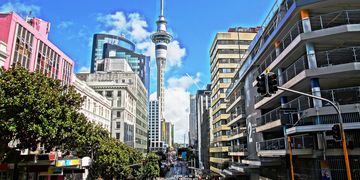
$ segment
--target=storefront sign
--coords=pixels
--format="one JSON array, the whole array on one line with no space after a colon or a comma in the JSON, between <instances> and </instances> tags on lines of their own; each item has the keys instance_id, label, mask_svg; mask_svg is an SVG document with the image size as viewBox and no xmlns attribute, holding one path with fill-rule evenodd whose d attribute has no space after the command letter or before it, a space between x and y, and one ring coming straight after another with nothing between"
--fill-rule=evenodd
<instances>
[{"instance_id":1,"label":"storefront sign","mask_svg":"<svg viewBox=\"0 0 360 180\"><path fill-rule=\"evenodd\" d=\"M44 176L59 175L63 175L63 169L61 168L49 167L47 172L40 172L39 174L40 176Z\"/></svg>"},{"instance_id":2,"label":"storefront sign","mask_svg":"<svg viewBox=\"0 0 360 180\"><path fill-rule=\"evenodd\" d=\"M56 167L60 167L73 166L79 165L81 164L81 160L79 159L74 159L70 160L60 160L56 161Z\"/></svg>"}]
</instances>

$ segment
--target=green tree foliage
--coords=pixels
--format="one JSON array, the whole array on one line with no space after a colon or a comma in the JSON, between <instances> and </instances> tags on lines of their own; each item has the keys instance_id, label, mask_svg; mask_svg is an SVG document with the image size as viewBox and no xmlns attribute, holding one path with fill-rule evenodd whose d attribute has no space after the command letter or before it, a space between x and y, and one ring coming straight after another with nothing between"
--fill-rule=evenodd
<instances>
[{"instance_id":1,"label":"green tree foliage","mask_svg":"<svg viewBox=\"0 0 360 180\"><path fill-rule=\"evenodd\" d=\"M160 168L158 164L158 162L160 159L160 158L157 154L153 153L149 153L146 157L146 158L143 165L141 169L141 179L153 179L157 177L159 177L160 173Z\"/></svg>"},{"instance_id":2,"label":"green tree foliage","mask_svg":"<svg viewBox=\"0 0 360 180\"><path fill-rule=\"evenodd\" d=\"M145 166L141 168L134 168L134 164L140 164L144 158L142 154L134 149L129 147L115 139L110 137L109 132L97 125L88 121L84 115L79 112L83 100L72 86L62 86L60 81L49 78L39 73L28 72L25 68L17 66L8 70L0 69L0 162L20 162L24 156L19 156L19 149L36 149L38 144L42 144L48 149L55 147L59 148L63 151L67 150L76 151L79 156L87 156L92 157L93 162L90 168L90 173L93 179L100 177L107 179L118 178L123 179L139 177L156 177L159 173L159 169L155 155L148 154ZM8 143L16 145L16 147L8 147Z\"/></svg>"}]
</instances>

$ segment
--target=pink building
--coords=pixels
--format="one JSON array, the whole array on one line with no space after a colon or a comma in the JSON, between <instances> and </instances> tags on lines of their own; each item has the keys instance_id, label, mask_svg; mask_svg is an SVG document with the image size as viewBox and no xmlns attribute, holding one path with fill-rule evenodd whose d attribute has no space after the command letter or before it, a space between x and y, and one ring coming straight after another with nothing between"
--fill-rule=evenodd
<instances>
[{"instance_id":1,"label":"pink building","mask_svg":"<svg viewBox=\"0 0 360 180\"><path fill-rule=\"evenodd\" d=\"M52 78L62 80L64 84L70 84L74 66L74 61L67 56L62 51L49 41L48 36L50 29L50 23L35 17L30 19L25 20L14 12L9 13L0 14L0 41L3 41L6 45L6 51L8 55L4 63L5 70L6 69L19 62L22 66L27 68L30 72L36 71L41 72Z\"/></svg>"}]
</instances>

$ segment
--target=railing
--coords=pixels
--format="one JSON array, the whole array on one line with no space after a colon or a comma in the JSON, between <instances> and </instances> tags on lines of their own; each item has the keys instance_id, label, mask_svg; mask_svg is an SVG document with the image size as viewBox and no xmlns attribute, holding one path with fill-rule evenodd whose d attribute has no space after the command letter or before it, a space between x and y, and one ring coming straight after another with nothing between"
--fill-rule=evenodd
<instances>
[{"instance_id":1,"label":"railing","mask_svg":"<svg viewBox=\"0 0 360 180\"><path fill-rule=\"evenodd\" d=\"M313 31L342 25L349 24L360 24L360 10L343 10L345 11L341 11L333 13L326 14L318 16L311 17L310 19L312 30ZM280 53L289 46L292 41L300 34L303 33L302 22L303 21L297 21L289 31L282 39L280 42ZM254 74L254 78L255 77L261 74L276 58L276 52L274 57L275 47L271 52L269 56L265 58L264 62L260 64L260 65L258 69ZM319 62L318 64L319 68L321 65L319 66ZM326 63L329 64L331 63ZM345 63L340 63L343 64Z\"/></svg>"},{"instance_id":2,"label":"railing","mask_svg":"<svg viewBox=\"0 0 360 180\"><path fill-rule=\"evenodd\" d=\"M242 144L238 145L234 145L229 147L229 152L246 152L247 150L247 148L245 144Z\"/></svg>"},{"instance_id":3,"label":"railing","mask_svg":"<svg viewBox=\"0 0 360 180\"><path fill-rule=\"evenodd\" d=\"M244 94L242 89L238 89L240 90L235 90L237 91L233 94L235 95L230 96L229 99L229 105L231 105L234 101L235 103L235 100L241 96L245 95Z\"/></svg>"},{"instance_id":4,"label":"railing","mask_svg":"<svg viewBox=\"0 0 360 180\"><path fill-rule=\"evenodd\" d=\"M344 11L340 11L322 15L311 17L310 19L312 30L320 30L322 29L334 27L346 24L360 24L360 10L342 10Z\"/></svg>"},{"instance_id":5,"label":"railing","mask_svg":"<svg viewBox=\"0 0 360 180\"><path fill-rule=\"evenodd\" d=\"M328 51L317 52L311 56L316 56L317 65L319 68L324 67L335 65L351 63L360 62L360 46L355 46L357 47L350 47L330 50ZM308 58L304 55L299 58L299 59L289 66L282 72L281 77L279 75L278 80L281 84L279 83L280 86L284 84L292 79L297 75L304 71L304 70L309 69L307 59ZM255 101L256 103L262 100L264 98L260 96L256 97Z\"/></svg>"},{"instance_id":6,"label":"railing","mask_svg":"<svg viewBox=\"0 0 360 180\"><path fill-rule=\"evenodd\" d=\"M229 138L231 136L237 135L242 133L246 133L247 132L246 127L242 127L244 128L237 128L230 130Z\"/></svg>"},{"instance_id":7,"label":"railing","mask_svg":"<svg viewBox=\"0 0 360 180\"><path fill-rule=\"evenodd\" d=\"M291 145L292 149L310 149L314 148L314 141L313 136L305 135L300 135L302 136L297 136L291 137ZM275 139L267 140L260 142L259 143L259 151L266 150L284 150L287 146L287 139L285 138L279 138Z\"/></svg>"},{"instance_id":8,"label":"railing","mask_svg":"<svg viewBox=\"0 0 360 180\"><path fill-rule=\"evenodd\" d=\"M302 23L303 22L299 21L292 26L289 31L283 38L279 43L280 43L279 50L280 50L279 54L290 45L290 44L299 34L303 33L302 24ZM266 70L266 68L277 58L276 49L274 49L276 48L272 49L270 53L260 65L254 74L254 77L256 77Z\"/></svg>"},{"instance_id":9,"label":"railing","mask_svg":"<svg viewBox=\"0 0 360 180\"><path fill-rule=\"evenodd\" d=\"M297 110L295 109L283 109L280 107L279 107L275 109L267 113L266 113L258 118L257 117L257 122L258 126L264 125L264 124L278 120L281 120L281 122L287 124L292 122L297 121Z\"/></svg>"},{"instance_id":10,"label":"railing","mask_svg":"<svg viewBox=\"0 0 360 180\"><path fill-rule=\"evenodd\" d=\"M285 69L282 73L282 84L280 85L284 84L306 69L308 69L308 65L307 61L306 56L303 56L301 57L291 65ZM280 82L280 77L279 80Z\"/></svg>"},{"instance_id":11,"label":"railing","mask_svg":"<svg viewBox=\"0 0 360 180\"><path fill-rule=\"evenodd\" d=\"M284 123L292 125L299 119L295 116L294 112L298 112L303 111L310 108L314 108L313 99L305 96L301 96L285 104L284 107L288 108L287 114L284 114L284 111L279 107L261 116L258 120L258 124L261 125L280 119ZM321 96L334 102L338 102L340 105L353 104L360 103L360 86L356 87L351 87L343 88L328 90L321 90ZM310 117L301 119L298 125L313 125L317 123L324 124L334 123L338 123L338 117L335 113L334 115L322 115L318 117ZM355 113L343 113L344 123L360 122L360 112ZM322 101L323 106L331 106L329 103Z\"/></svg>"}]
</instances>

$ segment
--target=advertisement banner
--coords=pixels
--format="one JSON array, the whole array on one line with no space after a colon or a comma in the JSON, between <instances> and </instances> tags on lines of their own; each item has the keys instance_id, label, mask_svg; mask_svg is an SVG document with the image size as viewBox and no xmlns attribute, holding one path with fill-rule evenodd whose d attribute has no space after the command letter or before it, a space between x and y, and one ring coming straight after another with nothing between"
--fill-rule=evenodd
<instances>
[{"instance_id":1,"label":"advertisement banner","mask_svg":"<svg viewBox=\"0 0 360 180\"><path fill-rule=\"evenodd\" d=\"M81 164L81 160L79 159L74 159L70 160L60 160L56 161L56 167L63 167L72 166L76 166Z\"/></svg>"}]
</instances>

